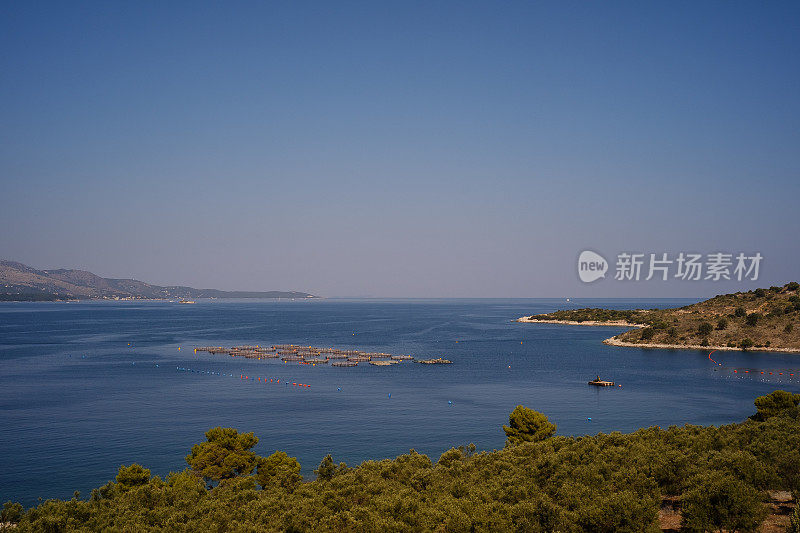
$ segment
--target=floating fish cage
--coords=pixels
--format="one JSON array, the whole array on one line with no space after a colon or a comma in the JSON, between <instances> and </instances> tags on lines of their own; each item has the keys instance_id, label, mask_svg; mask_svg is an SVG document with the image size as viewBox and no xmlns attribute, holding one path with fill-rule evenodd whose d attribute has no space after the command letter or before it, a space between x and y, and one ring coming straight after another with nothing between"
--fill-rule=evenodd
<instances>
[{"instance_id":1,"label":"floating fish cage","mask_svg":"<svg viewBox=\"0 0 800 533\"><path fill-rule=\"evenodd\" d=\"M228 349L221 347L205 346L203 347L196 347L195 350L198 351L203 351L212 353L217 352L222 352L227 350Z\"/></svg>"},{"instance_id":2,"label":"floating fish cage","mask_svg":"<svg viewBox=\"0 0 800 533\"><path fill-rule=\"evenodd\" d=\"M406 361L429 365L438 364L452 364L452 361L440 357L428 359L417 359L410 355L394 355L382 352L368 352L352 349L339 349L331 347L302 346L293 344L279 344L268 347L260 345L244 345L228 348L209 346L196 347L195 351L206 351L213 354L222 353L237 357L243 357L249 359L270 359L279 358L284 362L298 362L302 364L327 364L338 367L350 367L357 366L359 362L371 364L375 366L388 366ZM609 386L599 382L589 384L603 386Z\"/></svg>"}]
</instances>

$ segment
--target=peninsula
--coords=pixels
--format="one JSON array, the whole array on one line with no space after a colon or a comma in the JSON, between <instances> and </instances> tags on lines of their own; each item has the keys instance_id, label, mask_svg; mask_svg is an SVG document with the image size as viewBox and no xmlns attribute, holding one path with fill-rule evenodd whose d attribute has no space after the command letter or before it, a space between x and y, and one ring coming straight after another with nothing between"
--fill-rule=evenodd
<instances>
[{"instance_id":1,"label":"peninsula","mask_svg":"<svg viewBox=\"0 0 800 533\"><path fill-rule=\"evenodd\" d=\"M527 323L548 323L593 326L622 326L634 328L603 341L607 345L673 349L744 350L782 352L800 352L800 284L792 282L786 285L716 296L706 301L678 308L658 309L617 310L590 308L557 311L550 313L520 317L517 321Z\"/></svg>"},{"instance_id":2,"label":"peninsula","mask_svg":"<svg viewBox=\"0 0 800 533\"><path fill-rule=\"evenodd\" d=\"M86 299L122 300L127 299L167 299L228 298L291 298L295 299L314 298L311 294L293 291L224 291L213 289L199 289L183 286L157 286L133 279L104 278L87 271L70 269L38 270L18 262L0 260L0 301L48 301Z\"/></svg>"}]
</instances>

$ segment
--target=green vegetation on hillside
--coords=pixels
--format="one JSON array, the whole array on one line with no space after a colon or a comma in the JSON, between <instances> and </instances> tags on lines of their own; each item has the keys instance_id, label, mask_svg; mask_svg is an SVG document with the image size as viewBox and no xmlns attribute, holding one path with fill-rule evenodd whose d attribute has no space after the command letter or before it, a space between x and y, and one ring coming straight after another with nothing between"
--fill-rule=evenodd
<instances>
[{"instance_id":1,"label":"green vegetation on hillside","mask_svg":"<svg viewBox=\"0 0 800 533\"><path fill-rule=\"evenodd\" d=\"M116 480L94 490L89 499L49 500L26 512L17 504L7 503L0 521L17 523L16 531L344 531L506 531L625 532L658 531L657 518L663 495L680 495L685 528L696 531L719 529L753 531L765 515L764 491L779 489L800 492L800 395L779 391L755 400L758 412L745 422L719 427L652 427L629 434L615 433L581 437L551 436L554 428L543 414L518 406L509 418L507 447L499 451L476 453L474 446L449 449L435 462L413 450L392 460L368 461L355 468L335 464L331 456L324 457L314 482L301 483L297 461L280 451L265 459L250 452L258 438L229 428L210 429L205 442L194 446L187 460L193 468L160 479L139 465L121 466Z\"/></svg>"},{"instance_id":2,"label":"green vegetation on hillside","mask_svg":"<svg viewBox=\"0 0 800 533\"><path fill-rule=\"evenodd\" d=\"M792 282L782 286L717 296L706 301L675 309L627 310L587 309L565 310L531 316L532 319L574 321L580 322L595 321L600 322L625 321L631 324L643 324L647 326L617 335L617 340L632 343L728 347L744 349L755 348L788 349L800 350L800 284Z\"/></svg>"},{"instance_id":3,"label":"green vegetation on hillside","mask_svg":"<svg viewBox=\"0 0 800 533\"><path fill-rule=\"evenodd\" d=\"M584 309L561 310L550 313L529 316L530 319L547 320L557 320L581 322L596 321L602 322L623 321L633 324L644 324L650 317L650 313L657 310L619 310L595 308L582 308Z\"/></svg>"}]
</instances>

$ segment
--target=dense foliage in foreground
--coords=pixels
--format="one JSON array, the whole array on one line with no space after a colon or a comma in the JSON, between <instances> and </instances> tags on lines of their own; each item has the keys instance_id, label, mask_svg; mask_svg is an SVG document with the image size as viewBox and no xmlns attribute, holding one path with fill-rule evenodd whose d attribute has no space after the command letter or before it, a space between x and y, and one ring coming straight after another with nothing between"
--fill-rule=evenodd
<instances>
[{"instance_id":1,"label":"dense foliage in foreground","mask_svg":"<svg viewBox=\"0 0 800 533\"><path fill-rule=\"evenodd\" d=\"M506 428L508 447L494 452L474 453L474 446L450 449L435 462L413 451L394 460L368 461L355 468L335 464L329 455L320 464L315 482L302 483L296 460L279 451L265 459L250 451L257 438L231 429L216 428L207 432L208 441L194 446L187 460L192 468L161 479L139 465L121 467L116 480L92 492L90 499L50 500L18 516L21 508L7 503L3 518L17 522L16 531L108 530L225 531L657 531L657 517L662 495L681 495L685 527L694 530L754 530L763 517L763 496L766 489L800 490L800 395L779 391L755 401L759 412L745 422L719 427L653 427L628 434L613 433L582 437L552 436L547 418L516 408Z\"/></svg>"}]
</instances>

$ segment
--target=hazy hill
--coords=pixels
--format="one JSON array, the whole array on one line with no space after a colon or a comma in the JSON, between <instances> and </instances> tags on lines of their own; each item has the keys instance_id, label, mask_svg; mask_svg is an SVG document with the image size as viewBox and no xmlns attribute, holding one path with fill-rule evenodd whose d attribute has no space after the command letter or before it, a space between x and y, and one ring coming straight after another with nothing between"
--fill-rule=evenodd
<instances>
[{"instance_id":1,"label":"hazy hill","mask_svg":"<svg viewBox=\"0 0 800 533\"><path fill-rule=\"evenodd\" d=\"M198 289L182 286L159 286L132 279L122 279L104 278L87 271L67 269L39 270L14 261L0 261L0 300L10 301L21 300L92 299L135 298L158 299L187 298L307 298L314 297L307 293L291 291L269 291L265 292L233 291L224 291L213 289Z\"/></svg>"}]
</instances>

